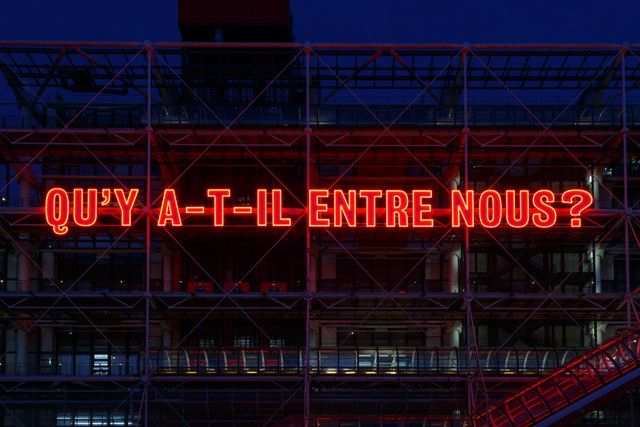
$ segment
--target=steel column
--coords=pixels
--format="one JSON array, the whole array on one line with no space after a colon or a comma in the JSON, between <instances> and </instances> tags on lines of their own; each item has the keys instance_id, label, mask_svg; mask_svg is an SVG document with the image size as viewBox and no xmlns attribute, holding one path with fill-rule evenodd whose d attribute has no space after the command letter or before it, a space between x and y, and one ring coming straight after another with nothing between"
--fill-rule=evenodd
<instances>
[{"instance_id":1,"label":"steel column","mask_svg":"<svg viewBox=\"0 0 640 427\"><path fill-rule=\"evenodd\" d=\"M145 427L149 427L149 410L148 412L149 400L150 336L150 299L151 295L150 290L151 254L151 202L151 140L153 131L151 117L151 64L153 52L152 48L149 42L145 42L146 55L147 61L147 100L146 111L147 115L146 138L146 171L145 218L146 222L145 227L145 332L145 361L144 376L142 380L143 388L144 422Z\"/></svg>"},{"instance_id":2,"label":"steel column","mask_svg":"<svg viewBox=\"0 0 640 427\"><path fill-rule=\"evenodd\" d=\"M627 327L631 327L631 312L633 302L631 298L630 269L629 230L632 212L632 208L629 204L628 193L628 149L627 132L628 134L626 111L626 60L626 47L620 50L621 60L622 100L622 128L623 162L623 192L624 214L625 218L624 225L625 255L625 295L627 315Z\"/></svg>"},{"instance_id":3,"label":"steel column","mask_svg":"<svg viewBox=\"0 0 640 427\"><path fill-rule=\"evenodd\" d=\"M471 357L475 334L474 327L472 307L473 295L471 287L469 268L469 252L470 247L469 236L469 228L465 226L464 233L464 296L466 316L466 358L467 366L471 366ZM468 57L469 48L465 45L460 55L463 65L463 125L462 136L464 152L463 168L464 182L464 187L465 193L469 188L469 148L468 107L468 86L467 77ZM467 376L467 411L469 416L474 413L475 408L473 384L473 378L469 373Z\"/></svg>"},{"instance_id":4,"label":"steel column","mask_svg":"<svg viewBox=\"0 0 640 427\"><path fill-rule=\"evenodd\" d=\"M311 265L312 261L311 256L311 232L307 222L305 226L306 234L305 252L306 270L305 318L305 350L304 373L304 426L308 427L310 422L310 336L311 332L310 321L311 303L315 289L312 289ZM306 45L304 49L305 57L305 131L306 154L305 158L306 162L306 190L308 195L311 184L311 160L310 162L311 148L310 105L310 59L311 47Z\"/></svg>"}]
</instances>

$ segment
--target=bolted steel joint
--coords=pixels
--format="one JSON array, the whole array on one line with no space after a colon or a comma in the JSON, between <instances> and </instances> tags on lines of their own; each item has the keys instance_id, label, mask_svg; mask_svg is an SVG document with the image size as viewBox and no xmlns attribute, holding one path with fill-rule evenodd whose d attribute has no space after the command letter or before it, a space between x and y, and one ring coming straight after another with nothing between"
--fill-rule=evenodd
<instances>
[{"instance_id":1,"label":"bolted steel joint","mask_svg":"<svg viewBox=\"0 0 640 427\"><path fill-rule=\"evenodd\" d=\"M307 302L312 301L314 297L314 293L309 291L306 291L303 295L304 300Z\"/></svg>"}]
</instances>

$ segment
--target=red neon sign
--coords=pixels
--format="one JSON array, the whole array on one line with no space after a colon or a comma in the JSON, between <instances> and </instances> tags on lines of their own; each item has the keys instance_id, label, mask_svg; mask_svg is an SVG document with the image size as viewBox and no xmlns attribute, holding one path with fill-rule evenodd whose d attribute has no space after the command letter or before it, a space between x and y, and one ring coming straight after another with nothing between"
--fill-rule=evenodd
<instances>
[{"instance_id":1,"label":"red neon sign","mask_svg":"<svg viewBox=\"0 0 640 427\"><path fill-rule=\"evenodd\" d=\"M593 204L593 195L582 189L565 190L558 198L552 190L542 189L532 193L528 190L507 190L503 193L490 189L481 192L452 190L448 207L437 209L439 215L446 211L452 227L482 227L486 228L505 227L517 229L526 227L547 228L557 225L559 214L568 211L570 228L582 227L581 214ZM307 206L304 211L307 217L307 225L314 228L343 227L430 228L435 226L434 209L432 205L433 191L429 189L415 189L409 192L398 189L368 189L364 190L346 189L310 189L307 196ZM232 206L232 190L228 188L210 188L205 192L210 201L208 206L182 206L174 189L164 190L159 208L152 211L157 215L156 226L181 227L184 223L183 216L210 215L212 227L224 227L227 218L254 217L256 227L290 227L292 223L291 209L285 207L282 189L256 189L255 206L246 205ZM122 227L131 226L134 209L140 191L136 188L128 190L120 188L98 190L94 188L85 189L75 188L70 192L57 187L49 190L46 196L44 211L47 223L57 235L67 234L70 224L88 228L96 224L100 214L118 215ZM111 193L116 201L111 203Z\"/></svg>"}]
</instances>

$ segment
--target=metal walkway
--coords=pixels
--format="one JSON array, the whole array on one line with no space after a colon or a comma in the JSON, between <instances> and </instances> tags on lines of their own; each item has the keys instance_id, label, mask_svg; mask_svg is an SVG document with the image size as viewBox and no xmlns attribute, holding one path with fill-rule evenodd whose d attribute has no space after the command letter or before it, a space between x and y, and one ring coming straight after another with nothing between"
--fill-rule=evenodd
<instances>
[{"instance_id":1,"label":"metal walkway","mask_svg":"<svg viewBox=\"0 0 640 427\"><path fill-rule=\"evenodd\" d=\"M640 330L627 330L529 385L516 394L496 403L475 415L473 419L475 426L545 426L579 417L584 410L590 409L599 402L615 398L638 382L640 378Z\"/></svg>"}]
</instances>

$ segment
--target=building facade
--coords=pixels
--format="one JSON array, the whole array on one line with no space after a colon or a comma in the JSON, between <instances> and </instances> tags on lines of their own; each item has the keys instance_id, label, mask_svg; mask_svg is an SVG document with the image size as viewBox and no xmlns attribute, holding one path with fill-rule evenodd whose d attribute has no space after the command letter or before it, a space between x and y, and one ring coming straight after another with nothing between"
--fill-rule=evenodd
<instances>
[{"instance_id":1,"label":"building facade","mask_svg":"<svg viewBox=\"0 0 640 427\"><path fill-rule=\"evenodd\" d=\"M470 417L637 324L640 265L638 207L640 200L640 59L635 45L346 45L279 43L93 43L1 42L0 47L1 95L0 233L0 419L3 426L168 425L366 426L487 425ZM580 215L581 227L572 227L569 204L559 209L554 227L451 226L452 191L536 190L547 189L559 200L565 190L585 189L594 199ZM430 190L431 227L403 226L400 212L385 221L382 203L371 215L374 226L366 226L362 191L390 191ZM630 383L607 394L617 399L582 408L578 422L587 425L627 425L638 421L637 396ZM330 197L322 214L331 226L309 227L309 194L313 189L356 191L355 227ZM220 203L207 190L227 189L224 225L213 222ZM82 220L91 187L97 191L95 222ZM124 196L138 189L127 225L116 189ZM179 212L167 207L166 189L174 190ZM256 210L264 197L264 225ZM56 187L69 196L48 197ZM278 217L291 225L277 227Z\"/></svg>"}]
</instances>

